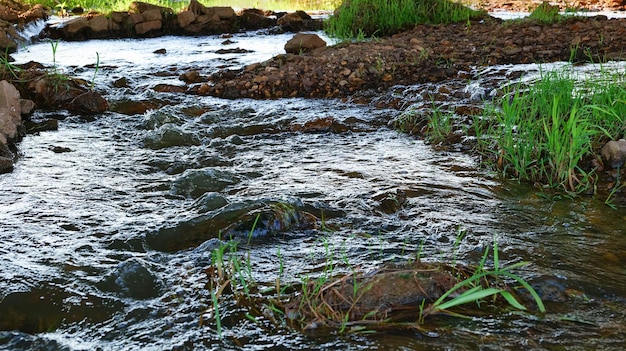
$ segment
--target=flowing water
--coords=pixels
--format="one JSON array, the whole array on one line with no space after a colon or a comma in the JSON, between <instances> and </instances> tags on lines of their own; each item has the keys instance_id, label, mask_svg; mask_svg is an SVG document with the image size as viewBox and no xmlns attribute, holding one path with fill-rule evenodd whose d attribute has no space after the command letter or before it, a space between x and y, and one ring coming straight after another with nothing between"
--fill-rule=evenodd
<instances>
[{"instance_id":1,"label":"flowing water","mask_svg":"<svg viewBox=\"0 0 626 351\"><path fill-rule=\"evenodd\" d=\"M59 44L54 56L49 43L32 44L14 55L18 62L38 61L89 81L110 101L112 111L91 117L39 110L33 118L62 118L58 130L29 135L20 143L21 156L13 172L0 177L0 350L312 350L533 349L621 349L626 347L626 268L626 210L613 210L594 199L549 201L523 185L501 181L478 168L474 158L461 153L439 151L387 126L399 112L333 100L287 99L270 101L230 100L153 91L157 84L182 85L177 76L193 69L205 75L225 67L235 68L279 54L289 35L267 35L260 33L236 34L228 45L219 37L106 40ZM402 329L369 334L340 334L329 330L305 332L246 317L245 307L223 298L219 307L221 326L219 333L206 276L220 233L242 237L239 250L249 256L255 283L272 288L277 277L287 283L319 275L330 260L336 262L338 272L354 267L367 272L387 262L420 258L425 261L476 264L496 236L503 263L526 261L530 264L517 272L540 290L549 311L545 314L493 311L467 319L437 316L422 330ZM475 81L455 82L466 99L487 94L492 83L505 80L508 72L532 68L509 66L477 72ZM216 54L217 48L237 47L253 51L245 54ZM394 89L399 95L438 87L426 85ZM247 238L259 213L263 220ZM457 244L460 232L466 236Z\"/></svg>"}]
</instances>

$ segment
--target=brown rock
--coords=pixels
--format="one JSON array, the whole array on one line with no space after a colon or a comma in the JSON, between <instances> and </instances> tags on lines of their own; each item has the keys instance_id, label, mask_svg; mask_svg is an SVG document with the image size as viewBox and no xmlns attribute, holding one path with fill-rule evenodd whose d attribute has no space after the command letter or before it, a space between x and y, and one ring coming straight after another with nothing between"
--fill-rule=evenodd
<instances>
[{"instance_id":1,"label":"brown rock","mask_svg":"<svg viewBox=\"0 0 626 351\"><path fill-rule=\"evenodd\" d=\"M47 11L45 9L42 4L37 4L25 12L19 15L19 19L25 22L28 22L39 19L47 19L48 17Z\"/></svg>"},{"instance_id":2,"label":"brown rock","mask_svg":"<svg viewBox=\"0 0 626 351\"><path fill-rule=\"evenodd\" d=\"M139 35L144 35L158 30L162 28L162 22L157 20L157 21L144 22L136 24L134 28L135 28L135 33Z\"/></svg>"},{"instance_id":3,"label":"brown rock","mask_svg":"<svg viewBox=\"0 0 626 351\"><path fill-rule=\"evenodd\" d=\"M315 34L310 34L298 33L291 39L286 43L284 48L287 53L300 54L300 53L313 51L315 49L327 46L326 45L326 42Z\"/></svg>"},{"instance_id":4,"label":"brown rock","mask_svg":"<svg viewBox=\"0 0 626 351\"><path fill-rule=\"evenodd\" d=\"M124 12L117 12L113 11L115 12L111 12L109 16L110 18L113 22L121 24L124 23L129 15L128 13Z\"/></svg>"},{"instance_id":5,"label":"brown rock","mask_svg":"<svg viewBox=\"0 0 626 351\"><path fill-rule=\"evenodd\" d=\"M13 52L17 49L17 45L16 42L8 37L6 32L0 28L0 49L4 54L4 51L8 49L9 52Z\"/></svg>"},{"instance_id":6,"label":"brown rock","mask_svg":"<svg viewBox=\"0 0 626 351\"><path fill-rule=\"evenodd\" d=\"M163 17L160 10L157 8L153 9L152 9L142 12L141 15L142 17L144 22L155 21L161 21Z\"/></svg>"},{"instance_id":7,"label":"brown rock","mask_svg":"<svg viewBox=\"0 0 626 351\"><path fill-rule=\"evenodd\" d=\"M281 26L284 30L296 32L302 30L303 26L303 18L297 13L288 13L277 19L277 24Z\"/></svg>"},{"instance_id":8,"label":"brown rock","mask_svg":"<svg viewBox=\"0 0 626 351\"><path fill-rule=\"evenodd\" d=\"M193 12L188 10L189 11L184 11L178 14L177 19L178 24L180 28L184 28L186 27L194 21L196 17L194 13Z\"/></svg>"},{"instance_id":9,"label":"brown rock","mask_svg":"<svg viewBox=\"0 0 626 351\"><path fill-rule=\"evenodd\" d=\"M132 13L127 16L125 20L126 20L126 23L124 23L128 26L134 26L139 23L143 22L143 17L139 14Z\"/></svg>"},{"instance_id":10,"label":"brown rock","mask_svg":"<svg viewBox=\"0 0 626 351\"><path fill-rule=\"evenodd\" d=\"M79 34L88 28L89 28L89 22L88 18L84 17L77 17L77 18L67 21L63 27L64 34L68 38L72 38Z\"/></svg>"},{"instance_id":11,"label":"brown rock","mask_svg":"<svg viewBox=\"0 0 626 351\"><path fill-rule=\"evenodd\" d=\"M601 151L602 157L608 165L609 165L613 168L622 168L626 160L626 140L622 139L616 141L610 141L604 145Z\"/></svg>"},{"instance_id":12,"label":"brown rock","mask_svg":"<svg viewBox=\"0 0 626 351\"><path fill-rule=\"evenodd\" d=\"M106 32L109 30L109 21L106 16L102 15L99 15L92 18L88 21L88 25L91 30L95 33L99 33Z\"/></svg>"},{"instance_id":13,"label":"brown rock","mask_svg":"<svg viewBox=\"0 0 626 351\"><path fill-rule=\"evenodd\" d=\"M81 113L90 114L98 113L106 111L108 108L108 103L102 96L95 92L90 90L83 93L77 96L71 101L67 107L67 109L73 111Z\"/></svg>"},{"instance_id":14,"label":"brown rock","mask_svg":"<svg viewBox=\"0 0 626 351\"><path fill-rule=\"evenodd\" d=\"M209 7L207 12L206 14L214 16L220 19L221 20L233 20L236 16L236 14L234 10L230 7Z\"/></svg>"},{"instance_id":15,"label":"brown rock","mask_svg":"<svg viewBox=\"0 0 626 351\"><path fill-rule=\"evenodd\" d=\"M17 89L13 85L6 81L0 81L0 144L6 144L11 139L15 138L17 135L17 128L21 123L21 114L20 95Z\"/></svg>"},{"instance_id":16,"label":"brown rock","mask_svg":"<svg viewBox=\"0 0 626 351\"><path fill-rule=\"evenodd\" d=\"M242 23L242 27L249 30L253 30L257 29L266 28L276 25L276 20L259 13L253 9L247 9L240 13L240 19Z\"/></svg>"}]
</instances>

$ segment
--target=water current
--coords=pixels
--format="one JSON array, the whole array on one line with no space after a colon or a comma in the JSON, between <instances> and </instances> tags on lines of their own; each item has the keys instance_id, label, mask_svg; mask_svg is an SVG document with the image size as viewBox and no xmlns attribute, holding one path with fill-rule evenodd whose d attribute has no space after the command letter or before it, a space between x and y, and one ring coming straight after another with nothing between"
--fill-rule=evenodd
<instances>
[{"instance_id":1,"label":"water current","mask_svg":"<svg viewBox=\"0 0 626 351\"><path fill-rule=\"evenodd\" d=\"M325 350L622 349L626 346L626 269L626 210L612 210L597 199L551 200L537 195L530 187L500 180L479 168L471 155L439 150L387 126L400 112L334 100L286 99L269 101L229 100L153 91L157 84L182 85L178 75L194 69L205 75L222 68L236 68L278 55L289 36L259 33L236 34L227 45L221 37L176 37L60 43L54 56L49 43L34 43L13 55L18 62L36 61L91 82L110 101L112 111L89 117L54 111L37 111L34 118L61 118L59 129L26 136L19 145L21 156L13 172L0 177L0 350ZM297 282L305 276L316 277L328 262L328 251L334 252L338 272L347 269L346 262L367 272L385 263L420 257L424 261L475 264L497 236L502 262L530 262L516 272L538 287L546 303L547 313L489 312L468 319L438 316L422 330L407 329L365 334L341 334L332 331L306 332L245 317L245 308L225 298L220 304L221 330L219 334L205 273L220 232L243 237L239 250L249 255L255 282L271 288L279 275L283 282ZM506 66L475 72L476 79L462 84L461 91L471 96L512 70L537 71L537 67ZM270 214L278 208L293 210L290 225L266 223L246 239L256 214ZM251 50L243 54L217 54L223 47ZM327 119L334 121L331 128L304 128ZM386 208L384 199L400 199L398 207ZM311 217L300 217L301 212L316 216L313 225L304 225ZM415 91L425 87L399 87L396 91ZM460 233L466 235L455 245Z\"/></svg>"}]
</instances>

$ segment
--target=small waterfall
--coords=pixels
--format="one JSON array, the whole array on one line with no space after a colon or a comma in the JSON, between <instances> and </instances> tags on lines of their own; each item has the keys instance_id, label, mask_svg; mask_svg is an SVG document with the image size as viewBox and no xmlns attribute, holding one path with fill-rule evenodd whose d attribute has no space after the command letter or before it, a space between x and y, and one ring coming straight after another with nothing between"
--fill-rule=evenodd
<instances>
[{"instance_id":1,"label":"small waterfall","mask_svg":"<svg viewBox=\"0 0 626 351\"><path fill-rule=\"evenodd\" d=\"M30 22L23 26L23 28L18 28L18 34L20 38L20 46L25 46L29 45L38 40L40 34L46 26L47 21L43 19L39 19L34 21Z\"/></svg>"}]
</instances>

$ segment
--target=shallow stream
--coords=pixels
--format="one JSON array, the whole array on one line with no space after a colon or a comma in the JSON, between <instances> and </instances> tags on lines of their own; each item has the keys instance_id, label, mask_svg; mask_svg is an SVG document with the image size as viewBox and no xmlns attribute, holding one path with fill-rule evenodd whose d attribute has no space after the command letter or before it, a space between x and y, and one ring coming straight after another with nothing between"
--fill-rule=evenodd
<instances>
[{"instance_id":1,"label":"shallow stream","mask_svg":"<svg viewBox=\"0 0 626 351\"><path fill-rule=\"evenodd\" d=\"M258 33L236 34L227 45L221 37L170 37L136 40L101 40L59 44L54 56L49 43L32 44L13 55L19 63L33 60L94 83L111 104L111 111L90 117L57 112L37 112L34 118L60 118L59 129L25 137L20 144L21 156L13 172L0 177L0 350L360 350L519 349L538 350L583 349L622 349L626 347L626 209L613 210L596 199L552 200L540 196L530 187L503 181L477 168L476 160L462 153L437 151L423 142L387 127L400 112L333 100L287 99L269 101L225 100L152 90L158 84L183 85L178 76L193 69L205 75L225 67L235 68L278 55L289 36ZM336 262L338 274L350 266L367 272L385 263L420 258L425 261L476 264L496 236L504 264L525 261L531 264L516 272L536 286L544 298L548 313L491 312L466 319L437 316L421 330L406 329L366 334L342 334L326 331L305 332L245 317L245 308L225 299L220 306L222 330L218 334L206 274L211 252L224 232L241 238L240 251L249 255L254 278L258 285L272 287L278 277L286 283L319 275L330 259ZM484 96L512 71L538 68L508 66L476 71L474 80L455 83L463 100ZM397 87L394 94L408 95L438 86ZM271 220L276 208L288 209L290 218L277 224ZM247 237L256 214L270 218ZM216 54L219 48L243 48L252 52L240 54ZM466 236L455 244L461 232Z\"/></svg>"}]
</instances>

